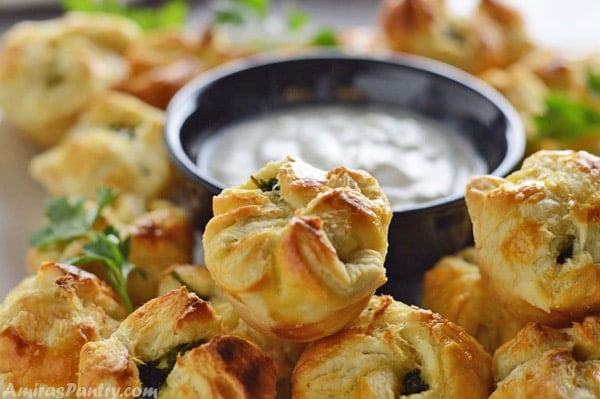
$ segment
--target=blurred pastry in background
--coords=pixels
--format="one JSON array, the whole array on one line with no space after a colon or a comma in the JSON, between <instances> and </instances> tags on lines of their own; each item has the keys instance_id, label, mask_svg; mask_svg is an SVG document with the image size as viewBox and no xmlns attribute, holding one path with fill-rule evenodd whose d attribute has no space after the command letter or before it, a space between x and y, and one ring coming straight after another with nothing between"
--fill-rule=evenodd
<instances>
[{"instance_id":1,"label":"blurred pastry in background","mask_svg":"<svg viewBox=\"0 0 600 399\"><path fill-rule=\"evenodd\" d=\"M504 67L515 61L532 48L523 19L519 12L497 0L481 0L476 10L472 15L464 16L454 15L448 8L444 0L384 0L381 11L381 26L390 48L397 51L420 55L448 63L466 71L476 74L493 67Z\"/></svg>"},{"instance_id":2,"label":"blurred pastry in background","mask_svg":"<svg viewBox=\"0 0 600 399\"><path fill-rule=\"evenodd\" d=\"M42 21L26 21L15 24L3 35L0 51L0 105L7 120L16 126L23 134L34 142L44 147L55 145L76 121L80 112L99 96L117 85L129 75L129 65L123 56L126 48L142 34L140 28L132 21L124 17L100 14L69 13L59 18Z\"/></svg>"},{"instance_id":3,"label":"blurred pastry in background","mask_svg":"<svg viewBox=\"0 0 600 399\"><path fill-rule=\"evenodd\" d=\"M103 96L95 98L89 103L76 122L57 145L34 156L30 161L29 170L33 179L42 185L50 195L85 196L93 196L99 187L109 187L123 193L130 193L143 198L153 198L162 196L173 179L173 168L163 138L164 112L131 95L114 91L106 91Z\"/></svg>"}]
</instances>

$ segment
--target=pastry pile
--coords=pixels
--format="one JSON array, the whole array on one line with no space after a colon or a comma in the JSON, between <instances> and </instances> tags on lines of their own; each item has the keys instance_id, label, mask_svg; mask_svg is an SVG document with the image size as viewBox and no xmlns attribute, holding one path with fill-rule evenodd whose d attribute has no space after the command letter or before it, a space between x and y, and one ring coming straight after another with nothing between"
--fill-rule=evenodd
<instances>
[{"instance_id":1,"label":"pastry pile","mask_svg":"<svg viewBox=\"0 0 600 399\"><path fill-rule=\"evenodd\" d=\"M73 387L70 397L126 397L197 398L316 398L346 397L379 398L418 395L423 398L460 397L486 398L492 390L491 356L461 327L431 311L407 305L374 291L386 281L384 265L391 209L376 180L366 172L339 167L323 172L297 159L289 158L265 165L245 183L227 189L214 198L214 217L208 222L203 238L207 267L173 260L170 265L144 271L157 279L153 297L138 305L129 315L112 289L98 276L59 262L47 261L11 293L0 307L0 353L8 354L0 364L0 389ZM98 223L121 222L130 199L105 206ZM75 241L73 251L81 250L81 242ZM152 259L137 259L141 267Z\"/></svg>"},{"instance_id":2,"label":"pastry pile","mask_svg":"<svg viewBox=\"0 0 600 399\"><path fill-rule=\"evenodd\" d=\"M600 309L599 251L597 235L600 227L598 212L600 204L600 158L583 151L559 150L542 150L526 158L520 169L505 177L475 176L467 186L466 199L474 230L475 247L443 259L424 276L424 305L462 326L480 342L493 357L494 376L497 387L492 398L567 397L597 397L600 393L598 367L600 363L598 317Z\"/></svg>"}]
</instances>

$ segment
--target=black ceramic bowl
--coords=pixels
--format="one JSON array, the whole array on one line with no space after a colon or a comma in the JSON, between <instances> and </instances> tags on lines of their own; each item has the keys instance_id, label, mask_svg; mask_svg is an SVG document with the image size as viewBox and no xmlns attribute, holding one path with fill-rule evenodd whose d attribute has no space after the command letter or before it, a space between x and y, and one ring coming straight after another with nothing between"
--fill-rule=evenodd
<instances>
[{"instance_id":1,"label":"black ceramic bowl","mask_svg":"<svg viewBox=\"0 0 600 399\"><path fill-rule=\"evenodd\" d=\"M299 105L322 103L380 104L415 111L435 119L468 139L487 163L488 173L500 176L507 175L519 164L524 153L525 141L523 129L518 115L502 96L473 77L444 64L416 57L392 55L368 56L354 56L338 52L326 52L291 57L262 56L237 62L214 70L193 81L176 94L167 109L166 132L167 145L177 167L190 179L211 195L221 192L221 184L196 165L198 153L205 140L226 124L243 118ZM429 268L442 256L453 253L472 243L472 228L463 195L459 194L423 203L394 213L389 232L389 248L386 263L388 283L380 290L408 303L418 303L420 299L420 284L424 271ZM204 222L210 217L210 209L204 209Z\"/></svg>"}]
</instances>

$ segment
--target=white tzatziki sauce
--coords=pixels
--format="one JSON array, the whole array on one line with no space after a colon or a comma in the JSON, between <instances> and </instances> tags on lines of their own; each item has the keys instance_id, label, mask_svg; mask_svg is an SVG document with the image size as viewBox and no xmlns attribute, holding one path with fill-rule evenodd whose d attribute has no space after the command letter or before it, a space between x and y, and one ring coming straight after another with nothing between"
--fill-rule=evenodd
<instances>
[{"instance_id":1,"label":"white tzatziki sauce","mask_svg":"<svg viewBox=\"0 0 600 399\"><path fill-rule=\"evenodd\" d=\"M317 105L289 109L276 113L269 113L227 125L207 139L202 147L197 160L198 166L225 186L237 185L248 180L251 174L269 162L283 159L288 155L296 157L316 167L326 170L342 165L354 169L364 169L376 178L394 210L399 210L408 206L455 194L463 194L468 181L473 175L487 172L486 163L466 139L430 118L408 111L393 110L378 106L360 107L337 105Z\"/></svg>"}]
</instances>

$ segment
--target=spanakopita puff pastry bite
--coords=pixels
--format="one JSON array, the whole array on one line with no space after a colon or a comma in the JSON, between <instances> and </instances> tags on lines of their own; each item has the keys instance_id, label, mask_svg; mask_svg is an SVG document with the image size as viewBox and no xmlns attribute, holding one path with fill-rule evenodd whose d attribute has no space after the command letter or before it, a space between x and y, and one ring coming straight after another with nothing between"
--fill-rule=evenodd
<instances>
[{"instance_id":1,"label":"spanakopita puff pastry bite","mask_svg":"<svg viewBox=\"0 0 600 399\"><path fill-rule=\"evenodd\" d=\"M561 151L539 151L524 160L521 169L504 178L489 176L474 177L467 185L466 200L473 224L474 240L479 252L479 265L490 292L500 304L517 317L548 323L563 323L600 310L600 243L598 236L600 229L600 158L588 153L565 150Z\"/></svg>"},{"instance_id":2,"label":"spanakopita puff pastry bite","mask_svg":"<svg viewBox=\"0 0 600 399\"><path fill-rule=\"evenodd\" d=\"M71 266L48 262L42 265L36 275L29 276L25 279L9 293L0 307L0 391L6 392L7 388L12 386L18 393L19 388L54 387L65 387L76 382L80 350L84 344L109 337L116 329L126 313L117 296L110 287L92 274Z\"/></svg>"},{"instance_id":3,"label":"spanakopita puff pastry bite","mask_svg":"<svg viewBox=\"0 0 600 399\"><path fill-rule=\"evenodd\" d=\"M239 317L223 293L215 284L206 267L190 264L179 264L172 266L164 271L160 281L158 294L162 295L170 290L180 288L183 284L190 291L195 293L201 298L209 302L220 319L220 326L221 334L237 336L254 343L260 347L264 353L273 359L277 367L278 378L277 385L277 398L289 399L291 394L291 376L293 368L306 344L293 342L266 335L256 330Z\"/></svg>"},{"instance_id":4,"label":"spanakopita puff pastry bite","mask_svg":"<svg viewBox=\"0 0 600 399\"><path fill-rule=\"evenodd\" d=\"M145 103L131 95L111 91L93 101L59 144L33 157L29 165L29 171L34 180L38 182L52 195L80 195L93 196L99 187L111 187L123 193L130 193L145 198L161 196L173 177L172 165L163 138L164 112Z\"/></svg>"},{"instance_id":5,"label":"spanakopita puff pastry bite","mask_svg":"<svg viewBox=\"0 0 600 399\"><path fill-rule=\"evenodd\" d=\"M127 291L135 307L156 296L162 272L175 263L188 263L192 261L195 241L193 223L189 214L183 209L169 201L156 199L148 200L129 194L122 194L117 196L113 202L103 209L99 220L92 230L99 232L109 225L115 227L123 237L130 237L130 247L128 261L135 265L138 270L128 274ZM28 271L35 272L44 260L63 261L84 255L83 247L90 239L83 237L65 242L58 242L44 247L29 247L26 257ZM104 266L96 263L81 264L80 267L90 271L108 281ZM87 211L96 205L95 201L89 200L83 205Z\"/></svg>"},{"instance_id":6,"label":"spanakopita puff pastry bite","mask_svg":"<svg viewBox=\"0 0 600 399\"><path fill-rule=\"evenodd\" d=\"M388 201L374 178L366 172L337 167L327 172L315 168L300 160L289 158L282 161L269 163L244 184L223 190L213 201L213 218L207 223L203 237L205 262L218 287L223 290L239 315L259 331L292 341L310 341L333 333L352 321L363 309L376 289L386 281L384 262L387 251L387 234L392 212Z\"/></svg>"},{"instance_id":7,"label":"spanakopita puff pastry bite","mask_svg":"<svg viewBox=\"0 0 600 399\"><path fill-rule=\"evenodd\" d=\"M477 252L472 246L455 254L446 256L441 259L430 269L425 274L423 280L423 290L422 307L429 309L439 314L462 327L480 343L488 353L493 353L497 347L509 339L522 327L526 324L526 320L520 321L507 313L487 291L487 284L482 278L477 262Z\"/></svg>"},{"instance_id":8,"label":"spanakopita puff pastry bite","mask_svg":"<svg viewBox=\"0 0 600 399\"><path fill-rule=\"evenodd\" d=\"M455 15L448 9L444 0L384 0L381 12L381 25L389 46L394 50L421 55L442 61L473 73L478 73L489 68L505 66L515 61L531 48L521 15L516 11L497 0L481 0L473 15L463 16Z\"/></svg>"},{"instance_id":9,"label":"spanakopita puff pastry bite","mask_svg":"<svg viewBox=\"0 0 600 399\"><path fill-rule=\"evenodd\" d=\"M415 397L424 398L487 398L492 388L491 358L476 341L459 326L430 311L396 301L392 297L375 295L362 313L351 325L335 334L309 344L296 365L293 376L293 399L326 398L349 398L374 399Z\"/></svg>"},{"instance_id":10,"label":"spanakopita puff pastry bite","mask_svg":"<svg viewBox=\"0 0 600 399\"><path fill-rule=\"evenodd\" d=\"M60 18L43 21L27 21L16 24L5 33L0 48L0 105L6 118L34 142L46 147L56 144L74 122L81 111L96 97L103 94L109 88L114 87L129 74L129 65L122 55L126 48L143 33L132 20L119 16L96 14L70 13Z\"/></svg>"},{"instance_id":11,"label":"spanakopita puff pastry bite","mask_svg":"<svg viewBox=\"0 0 600 399\"><path fill-rule=\"evenodd\" d=\"M277 375L275 363L256 345L239 337L224 336L220 332L220 319L210 304L182 287L149 301L130 314L107 340L90 343L82 348L79 369L78 387L93 393L93 388L116 389L125 394L146 389L156 389L159 397L179 397L183 398L204 397L227 398L231 397L250 398L274 398Z\"/></svg>"},{"instance_id":12,"label":"spanakopita puff pastry bite","mask_svg":"<svg viewBox=\"0 0 600 399\"><path fill-rule=\"evenodd\" d=\"M513 338L501 346L495 353L493 359L493 369L497 387L490 397L494 399L546 398L550 399L577 398L600 398L600 319L598 315L587 316L582 322L573 322L569 328L556 329L537 323L530 323Z\"/></svg>"}]
</instances>

